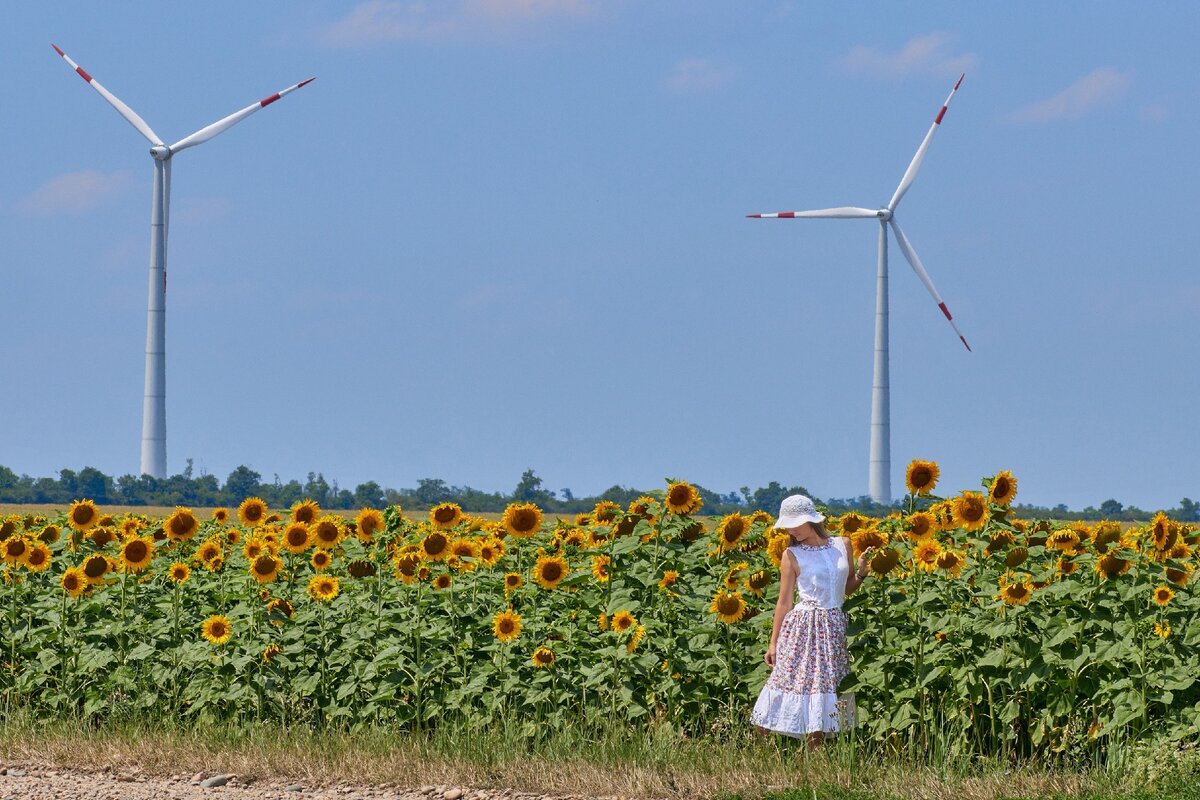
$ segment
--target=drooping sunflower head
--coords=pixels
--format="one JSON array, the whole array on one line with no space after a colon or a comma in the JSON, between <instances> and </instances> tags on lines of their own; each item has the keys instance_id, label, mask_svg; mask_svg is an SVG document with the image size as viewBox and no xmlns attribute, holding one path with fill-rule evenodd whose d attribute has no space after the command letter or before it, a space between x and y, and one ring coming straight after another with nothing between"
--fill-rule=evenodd
<instances>
[{"instance_id":1,"label":"drooping sunflower head","mask_svg":"<svg viewBox=\"0 0 1200 800\"><path fill-rule=\"evenodd\" d=\"M385 522L383 513L377 509L369 508L363 508L357 515L355 519L356 536L362 541L368 543L385 528Z\"/></svg>"},{"instance_id":2,"label":"drooping sunflower head","mask_svg":"<svg viewBox=\"0 0 1200 800\"><path fill-rule=\"evenodd\" d=\"M187 581L190 576L190 570L187 564L182 562L174 562L170 567L168 571L168 576L171 581L177 584L181 584Z\"/></svg>"},{"instance_id":3,"label":"drooping sunflower head","mask_svg":"<svg viewBox=\"0 0 1200 800\"><path fill-rule=\"evenodd\" d=\"M552 666L555 660L555 654L550 648L542 646L535 649L532 654L531 660L535 668L542 668L547 669Z\"/></svg>"},{"instance_id":4,"label":"drooping sunflower head","mask_svg":"<svg viewBox=\"0 0 1200 800\"><path fill-rule=\"evenodd\" d=\"M232 629L229 617L222 615L212 615L202 623L202 636L213 645L222 645L230 640L232 633Z\"/></svg>"},{"instance_id":5,"label":"drooping sunflower head","mask_svg":"<svg viewBox=\"0 0 1200 800\"><path fill-rule=\"evenodd\" d=\"M766 587L770 584L773 579L773 575L772 571L763 569L753 572L747 577L746 582L747 589L756 596L762 596Z\"/></svg>"},{"instance_id":6,"label":"drooping sunflower head","mask_svg":"<svg viewBox=\"0 0 1200 800\"><path fill-rule=\"evenodd\" d=\"M962 571L965 561L962 554L953 550L945 550L936 557L936 567L952 577L958 577Z\"/></svg>"},{"instance_id":7,"label":"drooping sunflower head","mask_svg":"<svg viewBox=\"0 0 1200 800\"><path fill-rule=\"evenodd\" d=\"M610 558L606 555L593 555L591 570L594 579L598 582L603 583L608 581L610 577L609 569L610 563Z\"/></svg>"},{"instance_id":8,"label":"drooping sunflower head","mask_svg":"<svg viewBox=\"0 0 1200 800\"><path fill-rule=\"evenodd\" d=\"M1124 574L1129 570L1132 565L1132 561L1127 559L1122 559L1111 553L1107 553L1096 560L1094 570L1106 580L1111 579Z\"/></svg>"},{"instance_id":9,"label":"drooping sunflower head","mask_svg":"<svg viewBox=\"0 0 1200 800\"><path fill-rule=\"evenodd\" d=\"M313 523L321 514L321 510L319 504L315 501L307 498L293 505L290 511L291 521L309 525Z\"/></svg>"},{"instance_id":10,"label":"drooping sunflower head","mask_svg":"<svg viewBox=\"0 0 1200 800\"><path fill-rule=\"evenodd\" d=\"M503 642L513 642L519 637L522 627L521 616L511 609L507 609L494 615L493 620L493 632L496 639Z\"/></svg>"},{"instance_id":11,"label":"drooping sunflower head","mask_svg":"<svg viewBox=\"0 0 1200 800\"><path fill-rule=\"evenodd\" d=\"M906 520L909 526L907 534L910 539L915 541L934 532L936 523L932 515L923 511L919 511L908 516Z\"/></svg>"},{"instance_id":12,"label":"drooping sunflower head","mask_svg":"<svg viewBox=\"0 0 1200 800\"><path fill-rule=\"evenodd\" d=\"M1092 540L1095 551L1102 555L1106 553L1112 544L1120 540L1122 531L1120 523L1107 521L1102 521L1094 527Z\"/></svg>"},{"instance_id":13,"label":"drooping sunflower head","mask_svg":"<svg viewBox=\"0 0 1200 800\"><path fill-rule=\"evenodd\" d=\"M61 529L59 525L55 524L46 524L38 534L39 540L48 544L52 544L58 541L61 535Z\"/></svg>"},{"instance_id":14,"label":"drooping sunflower head","mask_svg":"<svg viewBox=\"0 0 1200 800\"><path fill-rule=\"evenodd\" d=\"M672 570L665 570L658 584L659 588L666 590L677 582L679 575L678 571Z\"/></svg>"},{"instance_id":15,"label":"drooping sunflower head","mask_svg":"<svg viewBox=\"0 0 1200 800\"><path fill-rule=\"evenodd\" d=\"M741 620L747 611L747 605L739 592L717 591L708 610L717 615L718 619L725 624L733 624Z\"/></svg>"},{"instance_id":16,"label":"drooping sunflower head","mask_svg":"<svg viewBox=\"0 0 1200 800\"><path fill-rule=\"evenodd\" d=\"M935 461L913 460L908 466L906 473L906 485L911 495L928 495L933 491L940 475L940 469Z\"/></svg>"},{"instance_id":17,"label":"drooping sunflower head","mask_svg":"<svg viewBox=\"0 0 1200 800\"><path fill-rule=\"evenodd\" d=\"M665 507L671 512L678 515L689 515L700 509L703 501L697 489L688 483L680 481L669 484L665 498Z\"/></svg>"},{"instance_id":18,"label":"drooping sunflower head","mask_svg":"<svg viewBox=\"0 0 1200 800\"><path fill-rule=\"evenodd\" d=\"M873 526L861 529L851 537L854 558L858 558L867 548L873 547L878 549L887 546L891 539L887 532Z\"/></svg>"},{"instance_id":19,"label":"drooping sunflower head","mask_svg":"<svg viewBox=\"0 0 1200 800\"><path fill-rule=\"evenodd\" d=\"M439 530L448 530L453 528L462 521L465 515L460 506L455 503L446 502L431 508L429 514L431 523Z\"/></svg>"},{"instance_id":20,"label":"drooping sunflower head","mask_svg":"<svg viewBox=\"0 0 1200 800\"><path fill-rule=\"evenodd\" d=\"M77 531L85 532L98 523L100 515L98 509L90 499L73 501L68 512L68 525Z\"/></svg>"},{"instance_id":21,"label":"drooping sunflower head","mask_svg":"<svg viewBox=\"0 0 1200 800\"><path fill-rule=\"evenodd\" d=\"M726 552L734 548L750 528L748 518L739 513L732 513L723 518L717 529L717 547L722 552Z\"/></svg>"},{"instance_id":22,"label":"drooping sunflower head","mask_svg":"<svg viewBox=\"0 0 1200 800\"><path fill-rule=\"evenodd\" d=\"M658 501L654 498L646 495L642 495L628 505L628 513L649 520L654 518L654 506Z\"/></svg>"},{"instance_id":23,"label":"drooping sunflower head","mask_svg":"<svg viewBox=\"0 0 1200 800\"><path fill-rule=\"evenodd\" d=\"M113 566L112 562L104 555L96 554L88 557L83 563L82 568L84 574L89 582L93 584L101 582Z\"/></svg>"},{"instance_id":24,"label":"drooping sunflower head","mask_svg":"<svg viewBox=\"0 0 1200 800\"><path fill-rule=\"evenodd\" d=\"M544 556L538 558L533 570L533 574L537 582L543 589L550 590L556 589L560 582L568 575L568 565L565 559L559 556Z\"/></svg>"},{"instance_id":25,"label":"drooping sunflower head","mask_svg":"<svg viewBox=\"0 0 1200 800\"><path fill-rule=\"evenodd\" d=\"M842 516L838 522L838 527L841 532L847 535L852 535L866 525L868 521L867 519L855 512L851 511Z\"/></svg>"},{"instance_id":26,"label":"drooping sunflower head","mask_svg":"<svg viewBox=\"0 0 1200 800\"><path fill-rule=\"evenodd\" d=\"M976 531L982 529L988 520L988 508L985 498L978 492L965 491L953 500L953 510L954 520L957 525L970 531Z\"/></svg>"},{"instance_id":27,"label":"drooping sunflower head","mask_svg":"<svg viewBox=\"0 0 1200 800\"><path fill-rule=\"evenodd\" d=\"M1009 506L1017 494L1017 481L1009 470L1003 470L991 479L988 496L989 501L1000 506Z\"/></svg>"},{"instance_id":28,"label":"drooping sunflower head","mask_svg":"<svg viewBox=\"0 0 1200 800\"><path fill-rule=\"evenodd\" d=\"M536 535L542 524L543 514L540 508L531 503L512 503L507 506L503 518L503 525L508 534L518 538L528 538Z\"/></svg>"},{"instance_id":29,"label":"drooping sunflower head","mask_svg":"<svg viewBox=\"0 0 1200 800\"><path fill-rule=\"evenodd\" d=\"M1007 551L1004 561L1007 568L1014 568L1025 562L1028 557L1028 550L1024 547L1015 547Z\"/></svg>"},{"instance_id":30,"label":"drooping sunflower head","mask_svg":"<svg viewBox=\"0 0 1200 800\"><path fill-rule=\"evenodd\" d=\"M153 557L154 549L153 540L148 537L130 537L122 544L120 552L120 561L123 569L130 572L140 573L149 566Z\"/></svg>"},{"instance_id":31,"label":"drooping sunflower head","mask_svg":"<svg viewBox=\"0 0 1200 800\"><path fill-rule=\"evenodd\" d=\"M621 511L621 507L616 503L611 501L601 500L594 508L592 514L595 521L601 523L608 524L613 522Z\"/></svg>"},{"instance_id":32,"label":"drooping sunflower head","mask_svg":"<svg viewBox=\"0 0 1200 800\"><path fill-rule=\"evenodd\" d=\"M268 515L268 508L265 502L261 498L255 497L248 497L239 506L237 513L240 521L245 527L255 527L263 523Z\"/></svg>"},{"instance_id":33,"label":"drooping sunflower head","mask_svg":"<svg viewBox=\"0 0 1200 800\"><path fill-rule=\"evenodd\" d=\"M900 554L898 550L892 547L888 547L878 551L873 554L868 563L868 567L872 574L881 577L886 575L898 566L900 559Z\"/></svg>"},{"instance_id":34,"label":"drooping sunflower head","mask_svg":"<svg viewBox=\"0 0 1200 800\"><path fill-rule=\"evenodd\" d=\"M1189 565L1183 565L1182 568L1166 567L1165 574L1168 581L1180 587L1185 587L1188 583L1194 568Z\"/></svg>"},{"instance_id":35,"label":"drooping sunflower head","mask_svg":"<svg viewBox=\"0 0 1200 800\"><path fill-rule=\"evenodd\" d=\"M286 620L292 619L294 613L294 609L291 603L285 598L275 598L267 602L266 607L267 615L273 624L280 625Z\"/></svg>"},{"instance_id":36,"label":"drooping sunflower head","mask_svg":"<svg viewBox=\"0 0 1200 800\"><path fill-rule=\"evenodd\" d=\"M790 545L790 536L785 533L782 535L773 535L768 539L767 548L767 554L773 564L778 568L781 564L783 554Z\"/></svg>"},{"instance_id":37,"label":"drooping sunflower head","mask_svg":"<svg viewBox=\"0 0 1200 800\"><path fill-rule=\"evenodd\" d=\"M314 601L328 603L335 599L339 595L340 586L338 577L321 574L316 574L310 580L307 587L307 592Z\"/></svg>"}]
</instances>

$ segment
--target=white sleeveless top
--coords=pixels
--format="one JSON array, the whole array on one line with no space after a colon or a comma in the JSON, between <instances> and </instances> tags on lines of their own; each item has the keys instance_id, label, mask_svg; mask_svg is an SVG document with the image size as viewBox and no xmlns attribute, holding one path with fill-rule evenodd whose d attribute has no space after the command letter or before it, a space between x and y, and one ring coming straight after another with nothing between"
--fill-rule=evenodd
<instances>
[{"instance_id":1,"label":"white sleeveless top","mask_svg":"<svg viewBox=\"0 0 1200 800\"><path fill-rule=\"evenodd\" d=\"M815 547L798 543L787 548L795 558L799 569L796 581L796 593L795 606L805 608L840 608L845 598L845 590L850 568L850 560L841 537L831 537L824 545Z\"/></svg>"}]
</instances>

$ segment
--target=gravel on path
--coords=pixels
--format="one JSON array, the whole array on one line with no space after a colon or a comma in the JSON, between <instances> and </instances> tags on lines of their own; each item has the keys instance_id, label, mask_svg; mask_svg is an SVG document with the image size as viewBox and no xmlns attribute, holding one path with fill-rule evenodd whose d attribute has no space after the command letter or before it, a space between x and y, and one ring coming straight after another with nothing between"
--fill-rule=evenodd
<instances>
[{"instance_id":1,"label":"gravel on path","mask_svg":"<svg viewBox=\"0 0 1200 800\"><path fill-rule=\"evenodd\" d=\"M0 765L0 800L601 800L579 795L554 796L517 792L509 789L488 790L440 785L415 787L392 784L363 786L346 784L311 786L291 780L259 780L248 783L236 776L217 773L198 773L190 775L152 776L135 771L86 771L34 765ZM621 797L604 800L626 800Z\"/></svg>"}]
</instances>

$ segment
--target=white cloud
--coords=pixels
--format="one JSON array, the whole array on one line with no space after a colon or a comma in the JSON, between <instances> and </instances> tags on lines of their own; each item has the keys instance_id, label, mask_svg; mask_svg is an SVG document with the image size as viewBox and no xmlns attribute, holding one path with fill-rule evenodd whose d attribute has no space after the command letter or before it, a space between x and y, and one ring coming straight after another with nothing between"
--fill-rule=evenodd
<instances>
[{"instance_id":1,"label":"white cloud","mask_svg":"<svg viewBox=\"0 0 1200 800\"><path fill-rule=\"evenodd\" d=\"M1122 95L1131 83L1131 77L1112 68L1106 67L1097 69L1053 96L1018 109L1008 116L1010 121L1020 123L1044 122L1060 119L1075 119L1098 107L1109 104Z\"/></svg>"},{"instance_id":2,"label":"white cloud","mask_svg":"<svg viewBox=\"0 0 1200 800\"><path fill-rule=\"evenodd\" d=\"M26 214L46 216L61 214L80 214L93 210L127 187L132 179L127 171L105 173L93 170L86 170L58 175L45 183L17 203L17 209Z\"/></svg>"},{"instance_id":3,"label":"white cloud","mask_svg":"<svg viewBox=\"0 0 1200 800\"><path fill-rule=\"evenodd\" d=\"M945 33L935 32L908 40L899 51L888 52L864 45L855 46L841 60L841 65L850 72L863 73L886 77L922 74L944 77L955 76L975 67L978 61L974 53L951 54L948 47L953 37Z\"/></svg>"},{"instance_id":4,"label":"white cloud","mask_svg":"<svg viewBox=\"0 0 1200 800\"><path fill-rule=\"evenodd\" d=\"M670 91L678 93L692 93L708 91L720 88L728 84L732 78L732 69L720 67L704 59L692 58L682 60L676 63L671 72L664 80L664 84Z\"/></svg>"},{"instance_id":5,"label":"white cloud","mask_svg":"<svg viewBox=\"0 0 1200 800\"><path fill-rule=\"evenodd\" d=\"M399 41L416 40L432 41L463 38L486 38L505 35L542 21L585 16L592 12L591 0L439 0L432 2L417 0L367 0L358 4L347 16L328 26L321 33L321 42L332 47L361 47Z\"/></svg>"}]
</instances>

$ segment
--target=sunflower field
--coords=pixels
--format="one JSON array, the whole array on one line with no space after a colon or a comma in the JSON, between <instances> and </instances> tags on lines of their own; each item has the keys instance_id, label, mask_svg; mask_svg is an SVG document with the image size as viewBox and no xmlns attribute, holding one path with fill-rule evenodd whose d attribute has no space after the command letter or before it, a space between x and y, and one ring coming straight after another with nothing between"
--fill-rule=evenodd
<instances>
[{"instance_id":1,"label":"sunflower field","mask_svg":"<svg viewBox=\"0 0 1200 800\"><path fill-rule=\"evenodd\" d=\"M532 504L512 504L498 521L482 520L446 503L414 518L395 508L361 511L353 521L325 513L311 500L274 513L255 497L203 520L184 507L164 519L109 515L85 499L57 517L0 517L4 579L0 594L0 702L53 718L102 720L135 715L213 722L236 720L418 730L454 721L474 726L513 721L531 734L597 715L629 723L665 722L695 736L729 724L748 725L748 712L770 669L763 662L778 591L780 559L789 541L766 512L703 519L699 492L681 480L624 507L602 502L589 514L552 523ZM917 744L935 737L965 752L1100 750L1116 738L1157 734L1186 739L1200 723L1198 603L1189 588L1200 531L1160 515L1144 528L1017 519L1010 510L1018 482L1005 471L948 500L936 496L937 464L916 460L908 467L905 510L878 520L851 513L827 521L831 534L848 536L857 555L871 546L870 577L846 602L852 671L839 690L856 692L859 718L855 736Z\"/></svg>"}]
</instances>

